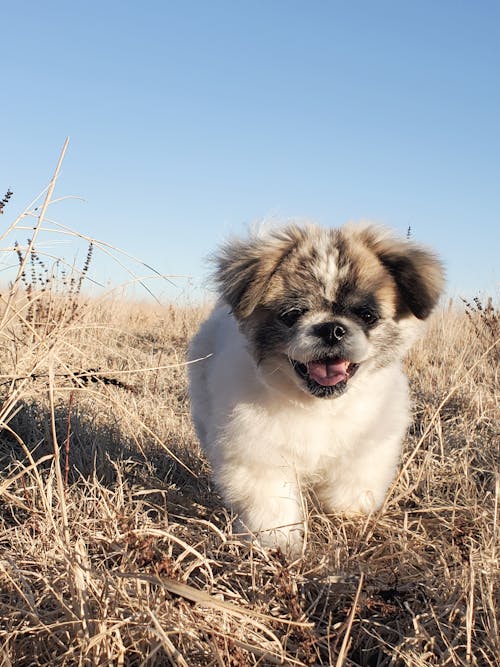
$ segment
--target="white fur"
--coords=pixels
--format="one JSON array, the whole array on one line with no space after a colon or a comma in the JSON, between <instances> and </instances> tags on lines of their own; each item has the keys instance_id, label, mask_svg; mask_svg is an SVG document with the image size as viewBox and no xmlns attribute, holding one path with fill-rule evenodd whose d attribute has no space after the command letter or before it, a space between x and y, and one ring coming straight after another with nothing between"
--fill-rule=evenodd
<instances>
[{"instance_id":1,"label":"white fur","mask_svg":"<svg viewBox=\"0 0 500 667\"><path fill-rule=\"evenodd\" d=\"M215 480L225 499L238 514L241 524L267 546L278 545L296 552L301 546L304 520L301 490L305 484L312 484L327 511L369 512L380 507L395 473L400 453L400 444L408 423L409 407L407 381L400 367L399 359L389 366L360 371L351 379L346 393L333 399L318 399L296 390L289 393L278 389L284 382L271 386L268 377L264 378L247 348L247 342L225 304L218 304L193 341L189 356L191 360L211 356L190 365L190 384L193 420L202 446L211 462Z\"/></svg>"}]
</instances>

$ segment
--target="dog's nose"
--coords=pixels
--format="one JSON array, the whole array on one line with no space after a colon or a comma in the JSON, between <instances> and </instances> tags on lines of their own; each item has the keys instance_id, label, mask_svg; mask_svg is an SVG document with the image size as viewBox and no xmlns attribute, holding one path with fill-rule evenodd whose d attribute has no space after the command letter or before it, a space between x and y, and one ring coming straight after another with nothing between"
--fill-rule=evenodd
<instances>
[{"instance_id":1,"label":"dog's nose","mask_svg":"<svg viewBox=\"0 0 500 667\"><path fill-rule=\"evenodd\" d=\"M313 327L314 334L322 339L326 344L332 345L340 341L346 335L347 331L345 327L337 322L326 322Z\"/></svg>"}]
</instances>

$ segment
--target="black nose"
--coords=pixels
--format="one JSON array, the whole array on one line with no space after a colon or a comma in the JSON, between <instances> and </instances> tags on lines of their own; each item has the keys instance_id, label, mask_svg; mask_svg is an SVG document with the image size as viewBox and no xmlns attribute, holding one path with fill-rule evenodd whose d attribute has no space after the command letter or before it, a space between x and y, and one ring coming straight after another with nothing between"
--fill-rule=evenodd
<instances>
[{"instance_id":1,"label":"black nose","mask_svg":"<svg viewBox=\"0 0 500 667\"><path fill-rule=\"evenodd\" d=\"M313 326L313 333L322 339L326 344L332 345L341 340L346 335L347 331L345 327L336 322L328 322Z\"/></svg>"}]
</instances>

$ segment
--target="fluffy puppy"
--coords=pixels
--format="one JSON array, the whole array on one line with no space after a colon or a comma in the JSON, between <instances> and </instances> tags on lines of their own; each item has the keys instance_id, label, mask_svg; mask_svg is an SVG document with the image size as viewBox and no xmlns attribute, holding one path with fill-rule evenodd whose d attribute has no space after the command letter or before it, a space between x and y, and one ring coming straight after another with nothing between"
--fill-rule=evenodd
<instances>
[{"instance_id":1,"label":"fluffy puppy","mask_svg":"<svg viewBox=\"0 0 500 667\"><path fill-rule=\"evenodd\" d=\"M400 362L439 298L443 285L443 269L435 254L407 240L394 238L387 230L368 225L350 225L337 229L293 225L257 233L245 240L233 240L222 246L215 259L220 300L191 343L189 360L203 359L190 365L190 389L193 421L200 441L211 462L215 481L228 504L238 515L242 526L266 546L279 546L294 553L301 548L303 529L302 486L311 484L328 512L368 513L379 508L394 477L409 416L408 386Z\"/></svg>"}]
</instances>

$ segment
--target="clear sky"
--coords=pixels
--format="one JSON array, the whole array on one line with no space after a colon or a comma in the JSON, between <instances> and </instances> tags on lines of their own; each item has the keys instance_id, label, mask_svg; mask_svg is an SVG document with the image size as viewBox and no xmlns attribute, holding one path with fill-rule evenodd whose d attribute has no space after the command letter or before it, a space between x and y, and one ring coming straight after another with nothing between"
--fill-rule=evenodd
<instances>
[{"instance_id":1,"label":"clear sky","mask_svg":"<svg viewBox=\"0 0 500 667\"><path fill-rule=\"evenodd\" d=\"M10 186L16 193L0 222L5 225L48 183L66 135L71 141L56 194L84 197L55 206L50 215L79 231L125 249L164 273L192 275L194 285L201 285L209 269L204 259L225 236L243 231L248 224L266 218L307 218L329 227L360 218L382 222L404 233L410 225L414 239L434 246L446 261L450 294L498 294L500 234L500 3L492 0L344 0L179 0L19 1L2 4L0 59L2 68L0 195ZM93 270L118 281L117 268L100 259Z\"/></svg>"}]
</instances>

